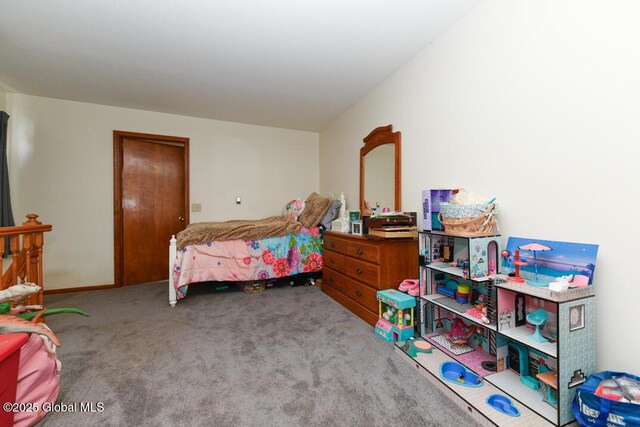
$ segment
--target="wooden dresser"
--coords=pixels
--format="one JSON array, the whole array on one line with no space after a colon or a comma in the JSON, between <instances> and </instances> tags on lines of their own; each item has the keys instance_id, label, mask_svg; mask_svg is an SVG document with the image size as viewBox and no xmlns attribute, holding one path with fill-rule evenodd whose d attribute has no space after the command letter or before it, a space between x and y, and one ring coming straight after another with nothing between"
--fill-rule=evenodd
<instances>
[{"instance_id":1,"label":"wooden dresser","mask_svg":"<svg viewBox=\"0 0 640 427\"><path fill-rule=\"evenodd\" d=\"M418 239L368 239L362 236L328 231L324 233L323 254L323 278L322 291L371 325L375 325L378 319L378 305L376 295L378 290L397 288L403 279L418 279Z\"/></svg>"}]
</instances>

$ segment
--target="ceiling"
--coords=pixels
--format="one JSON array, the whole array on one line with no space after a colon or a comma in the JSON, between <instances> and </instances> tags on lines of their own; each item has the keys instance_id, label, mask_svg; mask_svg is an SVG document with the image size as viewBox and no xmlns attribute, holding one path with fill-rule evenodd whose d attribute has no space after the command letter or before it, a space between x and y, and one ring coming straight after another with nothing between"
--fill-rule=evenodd
<instances>
[{"instance_id":1,"label":"ceiling","mask_svg":"<svg viewBox=\"0 0 640 427\"><path fill-rule=\"evenodd\" d=\"M0 5L0 85L5 91L191 116L301 130L319 131L469 11L480 0L184 0L1 0Z\"/></svg>"}]
</instances>

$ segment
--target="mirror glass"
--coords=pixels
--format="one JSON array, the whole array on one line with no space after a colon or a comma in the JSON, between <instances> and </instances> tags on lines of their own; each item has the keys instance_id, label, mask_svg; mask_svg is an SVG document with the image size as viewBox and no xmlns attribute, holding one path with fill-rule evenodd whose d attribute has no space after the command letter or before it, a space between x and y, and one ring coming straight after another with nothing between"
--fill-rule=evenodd
<instances>
[{"instance_id":1,"label":"mirror glass","mask_svg":"<svg viewBox=\"0 0 640 427\"><path fill-rule=\"evenodd\" d=\"M392 212L395 208L395 144L385 144L377 147L372 150L364 156L365 178L365 190L364 199L372 208L377 207L377 213L381 212L382 208L389 208Z\"/></svg>"},{"instance_id":2,"label":"mirror glass","mask_svg":"<svg viewBox=\"0 0 640 427\"><path fill-rule=\"evenodd\" d=\"M399 131L393 132L393 126L389 125L376 128L363 139L364 145L360 150L360 209L363 215L372 215L371 209L376 207L376 214L382 213L383 208L387 208L391 211L401 211L401 161L400 157L401 147L401 135Z\"/></svg>"}]
</instances>

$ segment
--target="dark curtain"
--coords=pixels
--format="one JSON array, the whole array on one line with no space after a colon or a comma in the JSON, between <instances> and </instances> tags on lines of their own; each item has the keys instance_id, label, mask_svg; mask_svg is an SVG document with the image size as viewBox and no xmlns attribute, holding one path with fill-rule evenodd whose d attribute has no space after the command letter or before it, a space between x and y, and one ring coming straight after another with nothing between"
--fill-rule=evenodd
<instances>
[{"instance_id":1,"label":"dark curtain","mask_svg":"<svg viewBox=\"0 0 640 427\"><path fill-rule=\"evenodd\" d=\"M14 226L15 224L12 212L10 200L9 179L8 173L7 150L7 135L9 115L5 111L0 111L0 189L0 226ZM9 244L9 238L7 238L5 242L5 252L2 256L6 256L10 253Z\"/></svg>"}]
</instances>

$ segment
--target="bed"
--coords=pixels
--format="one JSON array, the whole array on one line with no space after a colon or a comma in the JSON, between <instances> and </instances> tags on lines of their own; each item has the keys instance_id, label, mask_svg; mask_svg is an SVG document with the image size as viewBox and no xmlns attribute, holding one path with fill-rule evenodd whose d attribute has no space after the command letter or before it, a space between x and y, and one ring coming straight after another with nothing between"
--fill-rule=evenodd
<instances>
[{"instance_id":1,"label":"bed","mask_svg":"<svg viewBox=\"0 0 640 427\"><path fill-rule=\"evenodd\" d=\"M322 197L322 204L315 203L313 195L320 197L314 192L308 199L299 205L295 214L270 217L255 221L245 221L239 220L214 223L197 223L189 226L170 241L169 260L169 304L173 306L186 295L190 284L202 282L238 282L268 280L321 271L323 263L322 254L322 238L321 229L318 225L330 223L337 214L341 202Z\"/></svg>"}]
</instances>

